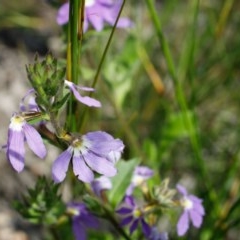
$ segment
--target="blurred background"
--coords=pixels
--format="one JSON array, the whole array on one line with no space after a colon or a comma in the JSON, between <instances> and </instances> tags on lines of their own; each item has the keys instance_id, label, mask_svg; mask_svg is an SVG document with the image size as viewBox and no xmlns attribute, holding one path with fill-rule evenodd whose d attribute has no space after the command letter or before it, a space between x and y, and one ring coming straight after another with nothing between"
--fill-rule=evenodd
<instances>
[{"instance_id":1,"label":"blurred background","mask_svg":"<svg viewBox=\"0 0 240 240\"><path fill-rule=\"evenodd\" d=\"M240 2L235 0L203 0L199 3L197 16L193 25L194 14L193 1L165 0L156 0L156 7L166 39L169 44L179 83L183 91L186 104L184 109L176 85L172 80L161 46L145 1L127 1L123 15L131 19L135 25L130 29L117 29L102 70L101 78L96 87L96 98L100 99L104 107L99 111L91 111L82 131L102 129L122 138L126 145L124 160L137 156L143 158L143 164L153 167L162 179L169 177L173 186L179 182L183 184L196 195L205 200L206 216L202 229L193 234L199 239L220 239L235 240L239 239L240 209L240 162L239 158L240 132L239 118L240 114L240 20L239 16ZM30 87L26 76L25 65L33 62L36 52L42 57L50 51L64 62L65 52L65 41L64 32L56 22L57 9L64 1L10 0L0 0L0 145L6 144L7 130L12 113L18 110L19 102ZM29 225L12 210L11 204L27 186L33 185L37 176L50 173L49 168L58 151L51 146L46 162L34 158L31 152L27 153L25 170L18 175L11 169L3 151L0 152L0 240L21 239L42 239L42 231L40 226ZM104 31L97 33L90 31L84 36L81 58L81 85L90 86L111 30L108 26ZM191 122L192 130L184 124L185 117ZM171 239L177 239L173 233Z\"/></svg>"}]
</instances>

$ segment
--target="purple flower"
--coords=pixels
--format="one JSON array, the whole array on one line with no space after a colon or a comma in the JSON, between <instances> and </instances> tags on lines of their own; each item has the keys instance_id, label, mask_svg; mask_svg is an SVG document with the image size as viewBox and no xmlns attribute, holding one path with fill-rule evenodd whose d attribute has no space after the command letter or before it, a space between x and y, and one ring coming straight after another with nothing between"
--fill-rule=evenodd
<instances>
[{"instance_id":1,"label":"purple flower","mask_svg":"<svg viewBox=\"0 0 240 240\"><path fill-rule=\"evenodd\" d=\"M87 230L88 228L92 228L97 229L99 224L98 219L92 214L87 210L86 206L82 203L72 203L68 205L68 213L72 215L72 227L74 235L76 240L86 240L87 238Z\"/></svg>"},{"instance_id":2,"label":"purple flower","mask_svg":"<svg viewBox=\"0 0 240 240\"><path fill-rule=\"evenodd\" d=\"M8 139L6 149L7 147L7 156L10 162L13 167L17 172L21 172L23 170L24 166L24 159L25 151L24 144L25 140L27 141L28 145L30 148L38 157L43 158L46 156L46 149L43 143L42 139L40 135L36 130L35 128L28 124L24 118L24 117L19 114L14 114L11 119L8 132Z\"/></svg>"},{"instance_id":3,"label":"purple flower","mask_svg":"<svg viewBox=\"0 0 240 240\"><path fill-rule=\"evenodd\" d=\"M104 26L104 22L106 22L112 26L113 26L117 18L121 5L121 1L119 1L115 2L111 0L85 0L85 11L84 28L84 32L86 32L90 24L98 31L102 30ZM59 9L57 16L57 23L60 25L66 24L68 22L69 18L69 3L64 3ZM130 27L133 23L127 18L120 18L118 22L117 27L122 28Z\"/></svg>"},{"instance_id":4,"label":"purple flower","mask_svg":"<svg viewBox=\"0 0 240 240\"><path fill-rule=\"evenodd\" d=\"M88 106L93 107L101 107L101 103L95 99L87 96L82 97L78 91L79 88L79 90L90 91L94 91L94 89L93 88L83 87L78 86L71 82L67 80L65 80L65 84L72 92L78 101Z\"/></svg>"},{"instance_id":5,"label":"purple flower","mask_svg":"<svg viewBox=\"0 0 240 240\"><path fill-rule=\"evenodd\" d=\"M95 179L91 182L91 186L94 193L99 197L101 197L101 192L104 190L108 190L112 188L112 184L109 178L105 177L106 176L102 176L100 177Z\"/></svg>"},{"instance_id":6,"label":"purple flower","mask_svg":"<svg viewBox=\"0 0 240 240\"><path fill-rule=\"evenodd\" d=\"M177 226L177 232L179 236L183 236L187 231L189 229L190 221L190 219L194 226L194 227L198 228L201 226L205 212L202 204L202 200L197 197L193 195L189 195L184 187L180 185L177 185L177 189L183 196L181 200L180 199L180 203L184 210L182 214L179 219Z\"/></svg>"},{"instance_id":7,"label":"purple flower","mask_svg":"<svg viewBox=\"0 0 240 240\"><path fill-rule=\"evenodd\" d=\"M129 186L126 191L126 195L128 196L132 195L132 193L135 187L140 186L144 184L146 180L152 177L154 173L151 169L145 166L137 166L134 171L133 174L130 185Z\"/></svg>"},{"instance_id":8,"label":"purple flower","mask_svg":"<svg viewBox=\"0 0 240 240\"><path fill-rule=\"evenodd\" d=\"M73 171L76 176L78 176L78 179L84 182L88 182L89 183L93 181L94 177L93 171L108 177L111 177L115 175L117 171L114 166L114 162L109 159L109 154L113 151L118 151L119 149L123 149L123 142L119 139L115 139L110 135L104 132L98 131L94 132L90 132L85 135L78 137L74 138L71 145L57 158L53 164L52 169L52 174L53 178L56 183L63 181L66 175L70 161L72 158L73 167Z\"/></svg>"},{"instance_id":9,"label":"purple flower","mask_svg":"<svg viewBox=\"0 0 240 240\"><path fill-rule=\"evenodd\" d=\"M144 214L141 208L138 207L135 202L133 197L131 196L126 196L124 200L124 202L123 206L116 211L118 214L122 215L122 219L121 224L122 226L129 225L130 227L130 234L132 234L137 228L139 224L141 225L142 229L143 232L146 237L149 237L151 232L151 229L149 225L145 222L144 218Z\"/></svg>"}]
</instances>

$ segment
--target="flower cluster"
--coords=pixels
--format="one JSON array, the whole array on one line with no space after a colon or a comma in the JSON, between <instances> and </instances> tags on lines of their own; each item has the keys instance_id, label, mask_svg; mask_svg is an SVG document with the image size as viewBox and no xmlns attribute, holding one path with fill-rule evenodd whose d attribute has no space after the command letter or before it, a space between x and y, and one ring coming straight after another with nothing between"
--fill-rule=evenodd
<instances>
[{"instance_id":1,"label":"flower cluster","mask_svg":"<svg viewBox=\"0 0 240 240\"><path fill-rule=\"evenodd\" d=\"M118 15L121 5L121 1L114 3L114 1L110 0L85 0L85 14L84 25L83 29L85 33L89 27L90 23L93 26L96 31L100 31L102 30L104 26L104 22L106 22L112 26L114 25ZM69 19L69 3L67 2L60 7L58 11L57 18L57 22L59 25L63 25L67 23ZM122 28L130 27L132 25L131 21L127 18L125 18L121 17L117 23L117 27Z\"/></svg>"}]
</instances>

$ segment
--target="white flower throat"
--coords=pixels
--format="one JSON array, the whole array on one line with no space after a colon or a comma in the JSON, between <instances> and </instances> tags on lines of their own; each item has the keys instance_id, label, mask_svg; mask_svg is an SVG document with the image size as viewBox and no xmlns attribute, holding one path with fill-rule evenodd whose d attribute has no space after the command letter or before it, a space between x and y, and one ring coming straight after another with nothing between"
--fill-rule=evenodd
<instances>
[{"instance_id":1,"label":"white flower throat","mask_svg":"<svg viewBox=\"0 0 240 240\"><path fill-rule=\"evenodd\" d=\"M94 5L95 4L95 0L85 0L85 7L90 7Z\"/></svg>"},{"instance_id":2,"label":"white flower throat","mask_svg":"<svg viewBox=\"0 0 240 240\"><path fill-rule=\"evenodd\" d=\"M193 202L189 199L185 197L181 200L181 203L184 208L185 209L189 210L192 209L193 205Z\"/></svg>"}]
</instances>

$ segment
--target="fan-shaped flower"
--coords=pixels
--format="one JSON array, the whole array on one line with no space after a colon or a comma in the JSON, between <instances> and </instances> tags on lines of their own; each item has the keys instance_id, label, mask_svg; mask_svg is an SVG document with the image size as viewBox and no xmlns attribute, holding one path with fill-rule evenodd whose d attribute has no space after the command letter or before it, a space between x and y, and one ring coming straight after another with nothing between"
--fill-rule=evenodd
<instances>
[{"instance_id":1,"label":"fan-shaped flower","mask_svg":"<svg viewBox=\"0 0 240 240\"><path fill-rule=\"evenodd\" d=\"M187 231L188 230L190 225L190 221L192 222L194 227L198 228L201 226L205 212L202 204L202 200L197 197L193 195L189 195L184 187L180 185L177 185L177 189L183 196L181 200L180 199L180 203L184 210L182 214L179 219L177 226L177 232L179 236L183 236Z\"/></svg>"},{"instance_id":2,"label":"fan-shaped flower","mask_svg":"<svg viewBox=\"0 0 240 240\"><path fill-rule=\"evenodd\" d=\"M116 212L120 215L122 216L122 218L121 225L124 226L129 225L130 233L131 234L136 230L139 224L141 225L142 229L143 232L146 237L149 237L151 232L151 229L144 219L144 214L141 208L137 206L132 196L126 196L124 200L123 206L119 208Z\"/></svg>"},{"instance_id":3,"label":"fan-shaped flower","mask_svg":"<svg viewBox=\"0 0 240 240\"><path fill-rule=\"evenodd\" d=\"M82 136L78 136L73 139L72 143L54 162L52 168L52 175L55 182L60 182L64 180L71 158L73 165L73 171L76 176L78 176L78 179L84 182L88 182L89 183L93 181L94 175L93 171L108 177L111 177L115 175L117 171L114 166L114 162L109 159L109 155L113 151L118 151L123 149L124 145L120 139L114 139L112 136L105 132L99 131L94 132L90 132Z\"/></svg>"},{"instance_id":4,"label":"fan-shaped flower","mask_svg":"<svg viewBox=\"0 0 240 240\"><path fill-rule=\"evenodd\" d=\"M14 114L11 119L11 122L9 126L8 135L8 139L6 148L7 150L7 157L13 167L17 172L21 172L23 170L25 162L24 160L25 152L24 144L25 140L27 141L28 145L30 148L38 157L43 158L46 156L46 149L43 143L42 139L40 135L35 128L28 124L23 116L19 114Z\"/></svg>"}]
</instances>

